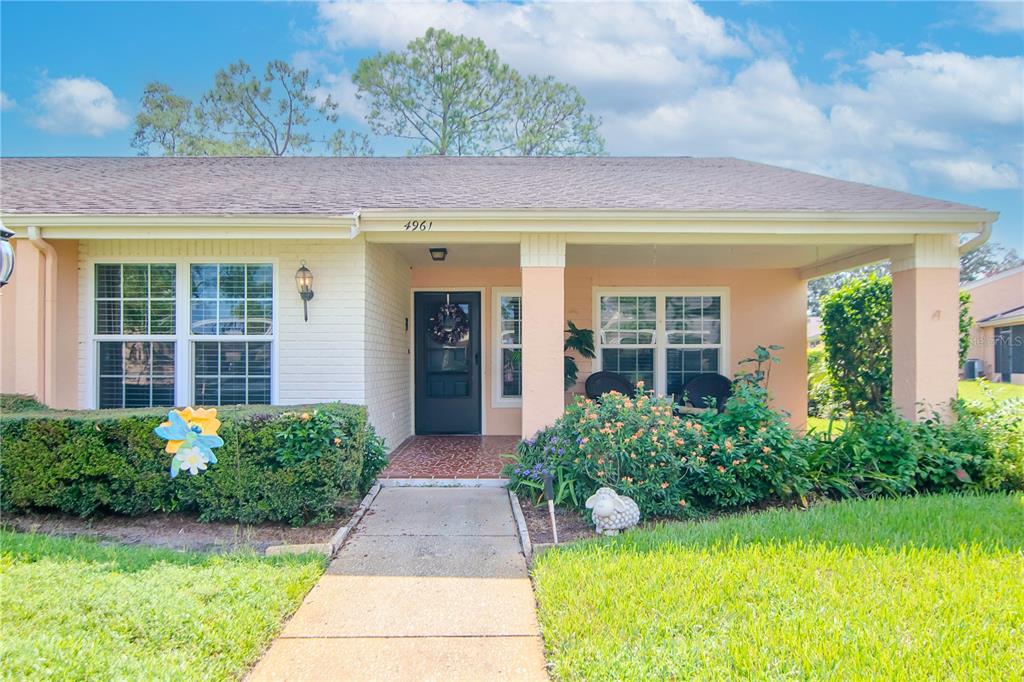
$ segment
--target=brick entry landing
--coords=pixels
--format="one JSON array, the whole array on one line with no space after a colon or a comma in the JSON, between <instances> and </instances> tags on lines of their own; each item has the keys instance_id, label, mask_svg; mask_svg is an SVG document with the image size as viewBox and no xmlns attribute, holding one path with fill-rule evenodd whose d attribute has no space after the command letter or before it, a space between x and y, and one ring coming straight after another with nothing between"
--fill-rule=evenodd
<instances>
[{"instance_id":1,"label":"brick entry landing","mask_svg":"<svg viewBox=\"0 0 1024 682\"><path fill-rule=\"evenodd\" d=\"M391 454L389 466L382 472L381 478L434 478L441 479L464 478L499 478L502 466L509 461L500 455L513 453L519 439L514 436L414 436L408 439Z\"/></svg>"}]
</instances>

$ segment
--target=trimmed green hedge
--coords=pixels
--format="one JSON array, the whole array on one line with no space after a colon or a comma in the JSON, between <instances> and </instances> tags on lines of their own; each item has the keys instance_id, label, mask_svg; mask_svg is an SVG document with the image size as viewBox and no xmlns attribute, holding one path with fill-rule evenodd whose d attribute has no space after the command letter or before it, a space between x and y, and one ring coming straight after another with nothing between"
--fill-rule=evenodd
<instances>
[{"instance_id":1,"label":"trimmed green hedge","mask_svg":"<svg viewBox=\"0 0 1024 682\"><path fill-rule=\"evenodd\" d=\"M0 417L0 445L3 455L0 465L0 506L3 510L54 509L83 516L105 513L136 515L154 511L195 511L203 521L232 519L244 522L285 521L296 525L329 519L341 498L361 494L385 464L381 440L375 435L362 407L335 403L286 407L254 406L222 408L218 411L224 445L216 450L217 462L195 477L184 473L172 480L169 475L170 455L164 451L165 442L152 432L167 417L164 410L112 410L75 412L31 411Z\"/></svg>"}]
</instances>

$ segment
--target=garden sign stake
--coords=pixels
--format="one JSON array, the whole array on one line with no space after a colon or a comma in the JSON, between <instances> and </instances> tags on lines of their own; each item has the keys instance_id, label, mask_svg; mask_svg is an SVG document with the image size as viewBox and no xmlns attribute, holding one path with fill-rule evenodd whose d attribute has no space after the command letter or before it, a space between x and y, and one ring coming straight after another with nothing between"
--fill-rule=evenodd
<instances>
[{"instance_id":1,"label":"garden sign stake","mask_svg":"<svg viewBox=\"0 0 1024 682\"><path fill-rule=\"evenodd\" d=\"M170 478L175 478L181 469L186 470L193 476L217 461L212 449L222 446L224 442L216 433L221 423L216 417L217 409L187 408L181 410L171 410L168 414L168 420L155 429L153 433L167 441L166 452L173 455L170 467Z\"/></svg>"},{"instance_id":2,"label":"garden sign stake","mask_svg":"<svg viewBox=\"0 0 1024 682\"><path fill-rule=\"evenodd\" d=\"M557 527L554 510L554 501L553 478L550 473L546 473L544 477L544 495L546 499L550 518L553 536L554 544L557 545L558 541Z\"/></svg>"}]
</instances>

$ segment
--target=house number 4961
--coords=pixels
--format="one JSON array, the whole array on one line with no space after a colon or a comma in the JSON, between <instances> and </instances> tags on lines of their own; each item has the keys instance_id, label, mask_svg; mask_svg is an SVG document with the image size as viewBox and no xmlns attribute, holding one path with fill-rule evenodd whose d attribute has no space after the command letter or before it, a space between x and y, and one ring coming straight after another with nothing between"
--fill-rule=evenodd
<instances>
[{"instance_id":1,"label":"house number 4961","mask_svg":"<svg viewBox=\"0 0 1024 682\"><path fill-rule=\"evenodd\" d=\"M424 220L411 220L404 224L405 231L429 231L432 227L432 221Z\"/></svg>"}]
</instances>

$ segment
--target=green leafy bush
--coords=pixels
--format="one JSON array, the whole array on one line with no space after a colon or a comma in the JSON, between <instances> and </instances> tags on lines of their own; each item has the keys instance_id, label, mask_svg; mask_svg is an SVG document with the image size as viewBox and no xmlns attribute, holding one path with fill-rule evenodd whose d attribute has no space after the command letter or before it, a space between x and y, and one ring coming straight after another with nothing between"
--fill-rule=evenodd
<instances>
[{"instance_id":1,"label":"green leafy bush","mask_svg":"<svg viewBox=\"0 0 1024 682\"><path fill-rule=\"evenodd\" d=\"M807 353L808 373L808 416L823 418L834 417L842 412L841 407L837 402L831 382L825 350L821 347L809 349Z\"/></svg>"},{"instance_id":2,"label":"green leafy bush","mask_svg":"<svg viewBox=\"0 0 1024 682\"><path fill-rule=\"evenodd\" d=\"M767 391L755 382L738 381L724 413L710 411L684 419L674 414L672 398L648 396L640 386L633 397L609 392L599 402L579 397L553 426L520 445L517 462L506 469L514 489L540 492L545 474L552 474L557 502L581 507L586 498L602 485L634 498L643 516L674 517L762 501L769 497L782 497L802 492L802 464L793 445L793 435L782 415L767 407Z\"/></svg>"},{"instance_id":3,"label":"green leafy bush","mask_svg":"<svg viewBox=\"0 0 1024 682\"><path fill-rule=\"evenodd\" d=\"M851 410L879 412L885 410L891 397L892 379L892 277L872 275L853 280L834 290L821 299L822 339L826 354L826 360L834 394L838 401ZM970 295L962 291L959 296L959 327L958 350L961 365L965 361L970 345L969 335L973 320L970 315Z\"/></svg>"},{"instance_id":4,"label":"green leafy bush","mask_svg":"<svg viewBox=\"0 0 1024 682\"><path fill-rule=\"evenodd\" d=\"M870 276L849 282L829 293L821 301L822 340L826 351L830 378L837 398L854 410L880 411L891 394L892 369L891 350L891 312L892 286L891 277Z\"/></svg>"},{"instance_id":5,"label":"green leafy bush","mask_svg":"<svg viewBox=\"0 0 1024 682\"><path fill-rule=\"evenodd\" d=\"M979 483L985 490L1024 490L1024 398L996 399L984 384L981 391L987 394L983 400L965 402L961 420L972 419L978 428L983 431L989 455L988 464Z\"/></svg>"},{"instance_id":6,"label":"green leafy bush","mask_svg":"<svg viewBox=\"0 0 1024 682\"><path fill-rule=\"evenodd\" d=\"M217 463L198 476L180 476L172 480L168 473L170 458L164 451L164 442L152 433L167 415L154 410L30 413L0 418L3 458L0 470L3 510L36 508L53 509L85 516L103 512L133 515L154 511L188 511L198 513L201 520L235 519L243 522L286 521L295 524L329 519L341 498L360 493L381 468L379 439L375 436L361 407L339 404L286 408L259 406L220 409L220 433L225 445L217 450Z\"/></svg>"},{"instance_id":7,"label":"green leafy bush","mask_svg":"<svg viewBox=\"0 0 1024 682\"><path fill-rule=\"evenodd\" d=\"M38 402L34 396L23 394L0 394L0 414L8 414L35 411L45 411L49 409L46 406Z\"/></svg>"},{"instance_id":8,"label":"green leafy bush","mask_svg":"<svg viewBox=\"0 0 1024 682\"><path fill-rule=\"evenodd\" d=\"M975 490L1024 489L1024 400L999 402L989 409L972 408L959 401L954 403L955 420L941 420L935 415L916 423L909 422L890 408L874 414L858 414L852 417L841 434L829 438L812 434L798 445L807 463L810 483L823 494L841 497L896 496L906 494Z\"/></svg>"}]
</instances>

